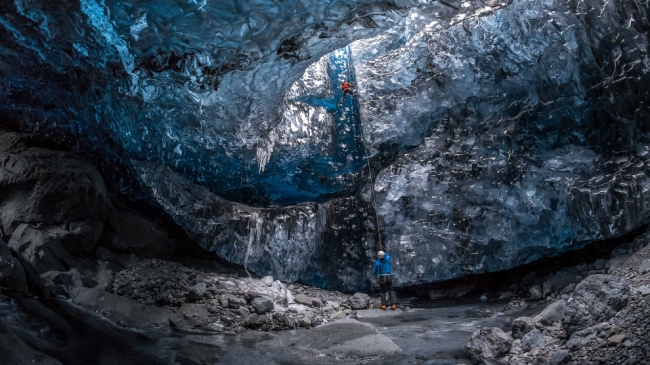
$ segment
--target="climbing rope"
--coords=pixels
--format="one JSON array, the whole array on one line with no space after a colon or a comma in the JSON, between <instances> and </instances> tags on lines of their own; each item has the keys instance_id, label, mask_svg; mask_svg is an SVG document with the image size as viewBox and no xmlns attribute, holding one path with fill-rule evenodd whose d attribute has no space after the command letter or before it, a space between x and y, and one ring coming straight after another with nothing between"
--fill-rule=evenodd
<instances>
[{"instance_id":1,"label":"climbing rope","mask_svg":"<svg viewBox=\"0 0 650 365\"><path fill-rule=\"evenodd\" d=\"M368 169L371 191L371 193L375 215L375 222L377 233L379 248L379 250L384 250L381 238L381 234L378 217L378 212L376 202L376 196L375 187L372 175L372 172L368 150L363 131L363 127L360 125L359 131L364 148L365 156ZM347 58L347 72L348 80L352 81L351 73L350 70L352 66L352 60L350 54L350 49L348 45L346 52ZM356 103L358 104L359 116L360 124L362 119L360 103ZM359 94L358 89L356 91L357 99L359 98ZM356 78L355 81L356 84Z\"/></svg>"},{"instance_id":2,"label":"climbing rope","mask_svg":"<svg viewBox=\"0 0 650 365\"><path fill-rule=\"evenodd\" d=\"M373 205L375 213L375 221L377 233L378 237L379 249L383 251L384 249L381 238L380 225L379 227L378 212L376 202L376 197L374 183L372 176L372 172L370 164L370 160L366 143L365 142L365 137L361 128L360 134L361 132L361 137L364 145L364 149L365 153L369 176L372 195ZM361 111L359 108L360 118L361 116Z\"/></svg>"}]
</instances>

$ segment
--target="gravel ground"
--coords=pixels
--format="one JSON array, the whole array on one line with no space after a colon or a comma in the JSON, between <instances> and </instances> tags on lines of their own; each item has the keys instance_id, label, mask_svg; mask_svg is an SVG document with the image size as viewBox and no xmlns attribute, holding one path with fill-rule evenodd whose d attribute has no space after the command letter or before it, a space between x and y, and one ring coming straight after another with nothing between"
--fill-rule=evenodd
<instances>
[{"instance_id":1,"label":"gravel ground","mask_svg":"<svg viewBox=\"0 0 650 365\"><path fill-rule=\"evenodd\" d=\"M625 297L627 302L624 307L609 318L570 335L567 331L567 311L560 312L561 319L545 325L539 322L539 317L535 317L534 326L528 330L530 334L536 328L543 334L543 346L530 346L533 335L516 340L512 338L509 354L498 359L502 363L517 365L522 364L580 364L598 365L621 364L650 364L650 272L641 272L641 266L649 264L650 256L650 233L646 233L629 243L619 246L612 254L612 258L606 262L600 262L583 268L587 278L592 275L609 274L616 280L623 278L629 289ZM558 298L570 303L575 300L575 292L569 293L565 289L564 293L553 293L549 296L554 304ZM522 350L522 343L530 345L528 351ZM591 307L587 304L582 310L589 311ZM603 303L591 303L598 306Z\"/></svg>"}]
</instances>

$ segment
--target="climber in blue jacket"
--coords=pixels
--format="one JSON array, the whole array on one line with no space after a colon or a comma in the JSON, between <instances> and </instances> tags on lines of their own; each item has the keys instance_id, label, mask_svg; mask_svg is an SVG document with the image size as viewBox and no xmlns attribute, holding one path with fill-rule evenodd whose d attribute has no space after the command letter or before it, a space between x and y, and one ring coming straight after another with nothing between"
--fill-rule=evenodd
<instances>
[{"instance_id":1,"label":"climber in blue jacket","mask_svg":"<svg viewBox=\"0 0 650 365\"><path fill-rule=\"evenodd\" d=\"M390 262L390 256L383 251L378 251L378 257L372 271L372 276L379 275L379 280L381 296L381 304L380 308L383 310L387 309L387 298L389 295L391 308L394 311L397 307L397 300L395 291L392 288L392 278Z\"/></svg>"}]
</instances>

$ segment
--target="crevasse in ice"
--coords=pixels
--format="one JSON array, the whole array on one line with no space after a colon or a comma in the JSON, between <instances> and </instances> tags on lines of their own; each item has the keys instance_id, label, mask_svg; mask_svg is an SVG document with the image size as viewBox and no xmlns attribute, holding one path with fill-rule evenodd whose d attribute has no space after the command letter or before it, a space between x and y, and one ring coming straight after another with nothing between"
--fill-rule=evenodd
<instances>
[{"instance_id":1,"label":"crevasse in ice","mask_svg":"<svg viewBox=\"0 0 650 365\"><path fill-rule=\"evenodd\" d=\"M83 0L61 3L18 0L1 5L2 75L0 103L3 119L23 129L72 136L100 151L103 157L120 160L142 183L142 192L162 206L198 243L230 261L246 265L256 273L350 291L365 287L377 246L376 213L383 245L392 254L397 285L408 285L507 268L583 245L593 240L617 236L649 221L647 160L649 111L648 2L606 2L594 0L490 1L141 1L129 2ZM359 97L347 97L340 107L340 83L344 79L356 84ZM104 174L126 191L132 190L119 172ZM377 201L375 213L365 151L369 154Z\"/></svg>"}]
</instances>

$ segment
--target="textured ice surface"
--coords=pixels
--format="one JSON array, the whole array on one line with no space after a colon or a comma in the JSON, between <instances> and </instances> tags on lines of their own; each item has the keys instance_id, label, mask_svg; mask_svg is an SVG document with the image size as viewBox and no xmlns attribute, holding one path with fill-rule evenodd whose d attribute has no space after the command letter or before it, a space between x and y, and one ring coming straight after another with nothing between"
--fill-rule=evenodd
<instances>
[{"instance_id":1,"label":"textured ice surface","mask_svg":"<svg viewBox=\"0 0 650 365\"><path fill-rule=\"evenodd\" d=\"M164 165L150 162L135 162L135 168L140 174L150 193L199 244L232 262L244 265L250 270L259 274L272 272L275 278L285 281L300 281L318 286L347 290L354 290L366 285L364 273L367 265L366 258L373 245L373 236L369 233L371 226L367 209L362 201L357 198L334 199L324 204L311 203L270 209L256 208L228 201L217 196L204 187L193 183Z\"/></svg>"},{"instance_id":2,"label":"textured ice surface","mask_svg":"<svg viewBox=\"0 0 650 365\"><path fill-rule=\"evenodd\" d=\"M377 179L377 206L382 238L394 259L397 284L407 285L511 267L601 238L618 236L648 220L649 109L648 2L587 0L501 1L145 1L123 2L99 0L56 2L15 0L0 4L0 110L2 122L17 123L24 129L76 136L110 158L119 159L141 178L145 190L202 245L261 274L349 290L362 287L377 246L362 134L368 145ZM347 98L342 108L336 105L341 96L339 85L344 78L356 84L360 98ZM124 173L103 171L118 186Z\"/></svg>"},{"instance_id":3,"label":"textured ice surface","mask_svg":"<svg viewBox=\"0 0 650 365\"><path fill-rule=\"evenodd\" d=\"M399 268L397 276L399 283L438 280L468 272L494 271L566 250L592 240L616 236L648 221L648 121L648 35L647 4L636 2L517 2L489 17L469 20L439 32L418 31L402 45L369 60L365 44L359 40L351 45L357 58L356 75L365 97L361 99L362 121L368 142L379 155L397 148L407 152L395 152L395 159L379 173L376 183L379 217L386 245Z\"/></svg>"},{"instance_id":4,"label":"textured ice surface","mask_svg":"<svg viewBox=\"0 0 650 365\"><path fill-rule=\"evenodd\" d=\"M180 0L144 0L129 2L110 0L80 0L61 3L42 0L14 0L1 3L3 92L2 111L31 128L35 125L84 136L123 157L162 162L224 197L261 204L320 200L348 194L346 184L305 189L312 173L301 168L296 178L278 182L278 174L284 174L285 161L296 161L303 157L304 149L296 146L305 135L300 133L284 134L294 148L274 149L274 136L282 133L287 116L296 115L296 104L289 102L297 90L290 90L307 68L322 57L356 39L368 38L383 32L399 33L407 27L414 27L424 21L414 14L423 9L436 14L436 22L447 23L460 16L471 16L503 6L507 1L450 2L365 0L298 0L280 1L260 0L208 1ZM338 179L341 173L327 170L325 179ZM318 87L310 81L306 88ZM321 111L301 110L306 113Z\"/></svg>"}]
</instances>

